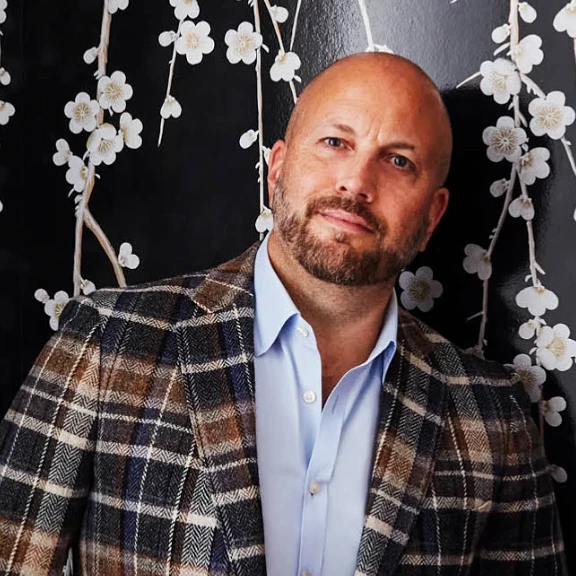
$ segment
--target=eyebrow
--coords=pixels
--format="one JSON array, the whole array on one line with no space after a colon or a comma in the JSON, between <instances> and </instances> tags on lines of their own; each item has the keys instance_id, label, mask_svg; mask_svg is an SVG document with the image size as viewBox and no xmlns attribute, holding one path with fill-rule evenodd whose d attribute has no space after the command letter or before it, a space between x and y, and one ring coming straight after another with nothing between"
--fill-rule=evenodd
<instances>
[{"instance_id":1,"label":"eyebrow","mask_svg":"<svg viewBox=\"0 0 576 576\"><path fill-rule=\"evenodd\" d=\"M408 150L415 151L416 147L412 144L406 141L398 140L399 141L394 141L387 144L385 148L392 148L404 150ZM340 123L331 123L330 126L348 134L355 134L354 129L348 125Z\"/></svg>"}]
</instances>

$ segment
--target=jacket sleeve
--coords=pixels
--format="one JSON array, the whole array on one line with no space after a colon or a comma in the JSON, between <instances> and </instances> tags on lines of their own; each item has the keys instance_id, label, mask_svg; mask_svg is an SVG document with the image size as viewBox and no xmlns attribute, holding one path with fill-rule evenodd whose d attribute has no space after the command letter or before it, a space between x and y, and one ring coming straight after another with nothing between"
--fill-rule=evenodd
<instances>
[{"instance_id":1,"label":"jacket sleeve","mask_svg":"<svg viewBox=\"0 0 576 576\"><path fill-rule=\"evenodd\" d=\"M495 576L564 576L568 574L565 562L564 548L554 494L553 484L539 432L530 415L530 403L521 382L514 382L510 393L504 394L504 417L507 430L500 482L495 492L490 514L480 543L476 574Z\"/></svg>"},{"instance_id":2,"label":"jacket sleeve","mask_svg":"<svg viewBox=\"0 0 576 576\"><path fill-rule=\"evenodd\" d=\"M94 443L98 398L100 353L99 348L99 315L89 298L82 297L67 304L60 318L60 329L45 346L20 389L0 426L0 575L11 576L19 574L60 575L66 562L67 551L79 529L91 478L91 453Z\"/></svg>"}]
</instances>

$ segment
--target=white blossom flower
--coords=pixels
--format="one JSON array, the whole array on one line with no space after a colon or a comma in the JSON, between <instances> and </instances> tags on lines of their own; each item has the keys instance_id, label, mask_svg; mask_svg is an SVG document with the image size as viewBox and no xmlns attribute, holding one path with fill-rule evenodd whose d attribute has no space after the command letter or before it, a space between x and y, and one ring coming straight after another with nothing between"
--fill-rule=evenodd
<instances>
[{"instance_id":1,"label":"white blossom flower","mask_svg":"<svg viewBox=\"0 0 576 576\"><path fill-rule=\"evenodd\" d=\"M541 400L539 404L540 411L543 415L544 419L550 426L555 427L559 426L562 422L562 417L560 413L566 409L567 405L566 400L560 396L556 396L546 400Z\"/></svg>"},{"instance_id":2,"label":"white blossom flower","mask_svg":"<svg viewBox=\"0 0 576 576\"><path fill-rule=\"evenodd\" d=\"M98 55L98 48L96 47L92 47L84 52L83 57L84 62L87 64L92 64L96 59Z\"/></svg>"},{"instance_id":3,"label":"white blossom flower","mask_svg":"<svg viewBox=\"0 0 576 576\"><path fill-rule=\"evenodd\" d=\"M174 7L175 15L178 20L183 20L188 17L188 18L193 19L199 15L200 9L199 5L197 0L170 0L170 4Z\"/></svg>"},{"instance_id":4,"label":"white blossom flower","mask_svg":"<svg viewBox=\"0 0 576 576\"><path fill-rule=\"evenodd\" d=\"M486 95L493 96L495 101L500 104L507 103L512 95L519 94L521 87L521 81L518 73L514 65L511 61L504 59L496 59L494 62L490 61L483 62L480 69L483 78L480 84L481 91Z\"/></svg>"},{"instance_id":5,"label":"white blossom flower","mask_svg":"<svg viewBox=\"0 0 576 576\"><path fill-rule=\"evenodd\" d=\"M249 22L245 21L240 24L237 30L232 29L227 31L225 37L225 42L228 47L226 54L228 61L235 64L241 61L246 64L252 64L256 59L256 52L262 45L263 39L261 34L253 30L253 25Z\"/></svg>"},{"instance_id":6,"label":"white blossom flower","mask_svg":"<svg viewBox=\"0 0 576 576\"><path fill-rule=\"evenodd\" d=\"M548 370L553 370L566 371L572 366L573 358L576 354L576 341L569 338L570 332L569 328L564 324L556 324L553 328L549 326L544 326L540 329L535 343L537 347L536 357L541 365Z\"/></svg>"},{"instance_id":7,"label":"white blossom flower","mask_svg":"<svg viewBox=\"0 0 576 576\"><path fill-rule=\"evenodd\" d=\"M120 247L118 256L118 260L121 266L127 268L132 269L136 269L139 265L140 261L139 257L132 252L133 249L130 243L124 242Z\"/></svg>"},{"instance_id":8,"label":"white blossom flower","mask_svg":"<svg viewBox=\"0 0 576 576\"><path fill-rule=\"evenodd\" d=\"M86 279L82 279L81 282L80 286L82 291L84 295L88 295L92 293L96 290L96 288L93 282Z\"/></svg>"},{"instance_id":9,"label":"white blossom flower","mask_svg":"<svg viewBox=\"0 0 576 576\"><path fill-rule=\"evenodd\" d=\"M251 129L242 134L239 140L239 144L241 148L246 149L250 147L258 138L258 131Z\"/></svg>"},{"instance_id":10,"label":"white blossom flower","mask_svg":"<svg viewBox=\"0 0 576 576\"><path fill-rule=\"evenodd\" d=\"M8 123L9 119L15 112L15 107L11 103L0 100L0 125L5 125Z\"/></svg>"},{"instance_id":11,"label":"white blossom flower","mask_svg":"<svg viewBox=\"0 0 576 576\"><path fill-rule=\"evenodd\" d=\"M133 119L130 113L124 112L120 118L120 128L119 133L121 133L125 144L129 148L134 149L139 148L142 144L142 137L139 135L143 128L142 122L138 119Z\"/></svg>"},{"instance_id":12,"label":"white blossom flower","mask_svg":"<svg viewBox=\"0 0 576 576\"><path fill-rule=\"evenodd\" d=\"M573 0L565 5L556 15L553 22L553 25L556 30L560 32L566 31L571 38L576 38L576 0Z\"/></svg>"},{"instance_id":13,"label":"white blossom flower","mask_svg":"<svg viewBox=\"0 0 576 576\"><path fill-rule=\"evenodd\" d=\"M60 291L56 292L53 299L50 298L45 289L37 289L34 295L35 299L44 304L44 311L50 318L49 324L54 331L58 330L59 319L62 312L67 303L69 302L70 298L65 291Z\"/></svg>"},{"instance_id":14,"label":"white blossom flower","mask_svg":"<svg viewBox=\"0 0 576 576\"><path fill-rule=\"evenodd\" d=\"M99 101L100 106L104 109L111 109L115 112L119 113L124 111L126 107L126 101L132 97L133 91L132 86L126 83L126 77L124 73L120 71L114 71L110 77L104 75L98 82L98 90L100 94Z\"/></svg>"},{"instance_id":15,"label":"white blossom flower","mask_svg":"<svg viewBox=\"0 0 576 576\"><path fill-rule=\"evenodd\" d=\"M533 219L535 214L534 207L532 201L529 197L525 196L520 196L509 204L508 212L511 216L515 218L522 217L524 220L529 221Z\"/></svg>"},{"instance_id":16,"label":"white blossom flower","mask_svg":"<svg viewBox=\"0 0 576 576\"><path fill-rule=\"evenodd\" d=\"M262 146L263 157L267 166L269 163L269 159L271 151L271 148L265 147L267 146Z\"/></svg>"},{"instance_id":17,"label":"white blossom flower","mask_svg":"<svg viewBox=\"0 0 576 576\"><path fill-rule=\"evenodd\" d=\"M521 325L518 332L521 338L528 340L532 338L536 333L538 333L541 327L545 325L545 321L540 318L535 318L529 320Z\"/></svg>"},{"instance_id":18,"label":"white blossom flower","mask_svg":"<svg viewBox=\"0 0 576 576\"><path fill-rule=\"evenodd\" d=\"M546 380L546 371L541 367L537 365L532 365L532 360L530 356L526 354L518 354L514 359L512 365L508 364L507 366L513 369L518 375L523 384L531 402L535 403L541 401L542 390L542 386Z\"/></svg>"},{"instance_id":19,"label":"white blossom flower","mask_svg":"<svg viewBox=\"0 0 576 576\"><path fill-rule=\"evenodd\" d=\"M176 51L180 54L186 55L187 61L191 64L197 64L201 62L205 54L211 53L214 49L215 44L213 39L209 37L210 27L207 22L203 21L196 24L187 20L181 26L181 34L176 43Z\"/></svg>"},{"instance_id":20,"label":"white blossom flower","mask_svg":"<svg viewBox=\"0 0 576 576\"><path fill-rule=\"evenodd\" d=\"M564 483L567 481L568 477L566 470L564 468L557 465L550 465L549 470L552 477L556 482L560 483Z\"/></svg>"},{"instance_id":21,"label":"white blossom flower","mask_svg":"<svg viewBox=\"0 0 576 576\"><path fill-rule=\"evenodd\" d=\"M470 274L478 274L478 277L482 280L486 280L491 276L492 266L486 250L479 246L474 244L467 244L464 250L466 255L467 255L463 262L463 266L466 272Z\"/></svg>"},{"instance_id":22,"label":"white blossom flower","mask_svg":"<svg viewBox=\"0 0 576 576\"><path fill-rule=\"evenodd\" d=\"M69 145L65 139L60 139L56 141L56 146L57 152L53 156L53 161L55 165L60 166L66 164L72 155Z\"/></svg>"},{"instance_id":23,"label":"white blossom flower","mask_svg":"<svg viewBox=\"0 0 576 576\"><path fill-rule=\"evenodd\" d=\"M4 23L6 21L7 15L6 17L7 0L0 0L0 24Z\"/></svg>"},{"instance_id":24,"label":"white blossom flower","mask_svg":"<svg viewBox=\"0 0 576 576\"><path fill-rule=\"evenodd\" d=\"M3 210L3 204L0 200L0 212L4 211Z\"/></svg>"},{"instance_id":25,"label":"white blossom flower","mask_svg":"<svg viewBox=\"0 0 576 576\"><path fill-rule=\"evenodd\" d=\"M68 162L69 168L66 173L66 181L73 186L74 191L79 192L83 192L88 174L88 169L81 158L72 155Z\"/></svg>"},{"instance_id":26,"label":"white blossom flower","mask_svg":"<svg viewBox=\"0 0 576 576\"><path fill-rule=\"evenodd\" d=\"M542 147L538 147L531 150L521 157L520 162L520 172L519 176L521 181L528 186L534 184L536 178L543 179L548 177L550 173L550 168L547 162L550 157L550 151L546 148Z\"/></svg>"},{"instance_id":27,"label":"white blossom flower","mask_svg":"<svg viewBox=\"0 0 576 576\"><path fill-rule=\"evenodd\" d=\"M553 310L557 308L559 303L558 297L551 291L540 285L541 286L532 286L525 288L518 293L516 297L516 304L521 308L527 308L530 313L534 316L541 316L545 314L547 310Z\"/></svg>"},{"instance_id":28,"label":"white blossom flower","mask_svg":"<svg viewBox=\"0 0 576 576\"><path fill-rule=\"evenodd\" d=\"M509 181L506 179L501 179L492 183L490 187L490 193L495 197L499 197L503 195L508 191Z\"/></svg>"},{"instance_id":29,"label":"white blossom flower","mask_svg":"<svg viewBox=\"0 0 576 576\"><path fill-rule=\"evenodd\" d=\"M158 38L159 44L164 47L166 47L177 40L178 36L177 32L171 30L169 31L165 31L161 33Z\"/></svg>"},{"instance_id":30,"label":"white blossom flower","mask_svg":"<svg viewBox=\"0 0 576 576\"><path fill-rule=\"evenodd\" d=\"M536 98L531 101L529 105L529 112L533 117L529 125L532 132L537 136L541 136L546 134L551 138L556 140L563 137L566 130L566 126L571 125L575 119L575 114L574 109L568 106L564 106L565 102L565 96L563 92L559 91L552 91L544 98Z\"/></svg>"},{"instance_id":31,"label":"white blossom flower","mask_svg":"<svg viewBox=\"0 0 576 576\"><path fill-rule=\"evenodd\" d=\"M487 153L487 157L493 162L498 162L505 158L507 161L514 162L519 160L522 154L521 146L526 142L527 138L525 131L521 128L515 127L514 119L507 116L503 116L498 119L496 127L491 126L486 128L483 133L483 141L488 146Z\"/></svg>"},{"instance_id":32,"label":"white blossom flower","mask_svg":"<svg viewBox=\"0 0 576 576\"><path fill-rule=\"evenodd\" d=\"M288 52L286 53L279 51L275 59L275 61L270 70L270 76L273 81L277 82L281 80L288 81L295 79L295 71L300 68L301 64L300 58L293 52Z\"/></svg>"},{"instance_id":33,"label":"white blossom flower","mask_svg":"<svg viewBox=\"0 0 576 576\"><path fill-rule=\"evenodd\" d=\"M272 17L276 22L280 23L284 23L288 19L289 13L287 9L281 6L275 5L270 7L270 13Z\"/></svg>"},{"instance_id":34,"label":"white blossom flower","mask_svg":"<svg viewBox=\"0 0 576 576\"><path fill-rule=\"evenodd\" d=\"M510 25L506 23L494 29L492 33L491 37L494 42L499 44L505 41L510 35L510 29L511 31Z\"/></svg>"},{"instance_id":35,"label":"white blossom flower","mask_svg":"<svg viewBox=\"0 0 576 576\"><path fill-rule=\"evenodd\" d=\"M433 272L431 268L425 266L420 268L414 273L407 271L402 272L399 278L399 285L403 290L400 297L401 302L405 309L411 310L417 308L423 312L427 312L431 310L434 303L434 298L439 298L444 290L441 283L433 279Z\"/></svg>"},{"instance_id":36,"label":"white blossom flower","mask_svg":"<svg viewBox=\"0 0 576 576\"><path fill-rule=\"evenodd\" d=\"M520 2L518 9L520 16L524 22L529 23L534 22L537 16L537 12L529 3L525 2Z\"/></svg>"},{"instance_id":37,"label":"white blossom flower","mask_svg":"<svg viewBox=\"0 0 576 576\"><path fill-rule=\"evenodd\" d=\"M128 7L129 1L130 0L108 0L108 10L110 14L114 14L119 10L124 10Z\"/></svg>"},{"instance_id":38,"label":"white blossom flower","mask_svg":"<svg viewBox=\"0 0 576 576\"><path fill-rule=\"evenodd\" d=\"M271 231L273 227L273 216L272 212L268 207L264 206L261 213L256 220L255 225L256 230L261 234L267 231Z\"/></svg>"},{"instance_id":39,"label":"white blossom flower","mask_svg":"<svg viewBox=\"0 0 576 576\"><path fill-rule=\"evenodd\" d=\"M170 117L179 118L182 112L182 108L178 100L169 94L165 99L160 111L162 118L166 119Z\"/></svg>"},{"instance_id":40,"label":"white blossom flower","mask_svg":"<svg viewBox=\"0 0 576 576\"><path fill-rule=\"evenodd\" d=\"M71 101L67 103L64 109L65 115L70 118L69 127L70 131L75 134L79 134L83 130L91 132L96 128L97 122L97 117L100 107L97 101L90 98L88 94L83 91L76 95L75 101Z\"/></svg>"},{"instance_id":41,"label":"white blossom flower","mask_svg":"<svg viewBox=\"0 0 576 576\"><path fill-rule=\"evenodd\" d=\"M532 34L523 38L511 51L511 56L521 73L528 74L531 72L534 65L538 65L543 61L544 53L540 48L542 44L542 40L538 35Z\"/></svg>"},{"instance_id":42,"label":"white blossom flower","mask_svg":"<svg viewBox=\"0 0 576 576\"><path fill-rule=\"evenodd\" d=\"M11 81L11 77L9 73L5 68L1 67L0 68L0 84L5 85L3 86L9 85Z\"/></svg>"},{"instance_id":43,"label":"white blossom flower","mask_svg":"<svg viewBox=\"0 0 576 576\"><path fill-rule=\"evenodd\" d=\"M90 153L90 157L94 165L99 165L103 162L107 165L112 164L116 158L116 154L122 150L124 143L122 135L117 133L115 127L109 123L104 123L89 136L87 143L87 148Z\"/></svg>"}]
</instances>

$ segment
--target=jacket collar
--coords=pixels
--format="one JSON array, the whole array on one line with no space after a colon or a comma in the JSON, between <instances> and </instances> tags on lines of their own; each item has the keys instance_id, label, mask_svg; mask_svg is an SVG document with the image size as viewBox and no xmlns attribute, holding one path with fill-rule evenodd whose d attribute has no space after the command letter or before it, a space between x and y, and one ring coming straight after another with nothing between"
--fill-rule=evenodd
<instances>
[{"instance_id":1,"label":"jacket collar","mask_svg":"<svg viewBox=\"0 0 576 576\"><path fill-rule=\"evenodd\" d=\"M205 312L214 313L236 304L244 305L252 300L254 296L253 286L254 278L254 262L260 242L251 245L247 250L237 257L212 269L208 270L204 279L191 293L192 301Z\"/></svg>"}]
</instances>

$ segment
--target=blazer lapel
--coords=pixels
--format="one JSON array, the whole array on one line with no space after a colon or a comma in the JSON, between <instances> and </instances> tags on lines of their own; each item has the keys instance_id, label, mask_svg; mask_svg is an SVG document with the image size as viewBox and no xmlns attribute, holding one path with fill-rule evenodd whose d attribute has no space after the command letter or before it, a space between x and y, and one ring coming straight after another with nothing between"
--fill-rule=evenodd
<instances>
[{"instance_id":1,"label":"blazer lapel","mask_svg":"<svg viewBox=\"0 0 576 576\"><path fill-rule=\"evenodd\" d=\"M427 490L433 468L434 459L443 427L443 417L446 400L446 387L443 382L433 377L427 354L431 348L431 344L412 319L401 311L399 327L397 352L387 372L381 396L379 422L372 479L367 502L367 515L361 539L356 575L389 576L394 573L401 555L408 541L411 529L420 511L420 504Z\"/></svg>"},{"instance_id":2,"label":"blazer lapel","mask_svg":"<svg viewBox=\"0 0 576 576\"><path fill-rule=\"evenodd\" d=\"M179 356L186 383L186 395L191 408L191 419L198 445L200 457L205 461L212 480L213 498L224 537L227 553L236 576L257 576L265 574L263 539L263 528L256 456L254 378L253 373L253 321L254 313L253 280L253 260L258 246L254 246L239 258L210 272L198 287L191 290L191 298L195 305L188 317L178 325Z\"/></svg>"}]
</instances>

